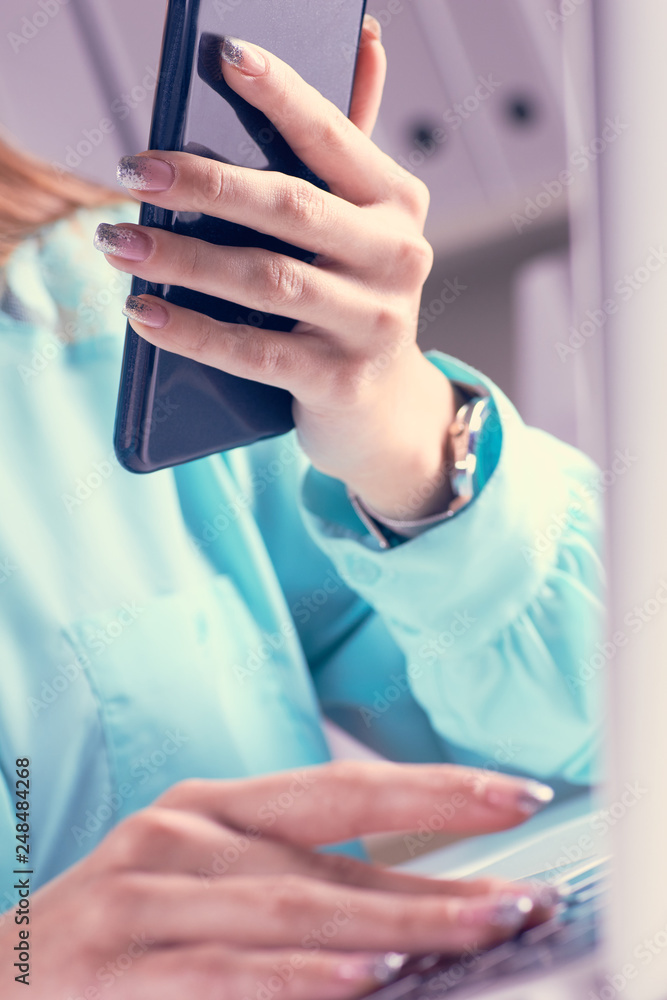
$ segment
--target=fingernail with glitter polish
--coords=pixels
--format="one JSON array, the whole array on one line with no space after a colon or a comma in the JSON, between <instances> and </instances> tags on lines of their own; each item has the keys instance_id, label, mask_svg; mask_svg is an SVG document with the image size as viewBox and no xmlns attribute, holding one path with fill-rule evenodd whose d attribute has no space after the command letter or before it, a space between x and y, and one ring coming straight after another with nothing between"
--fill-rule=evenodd
<instances>
[{"instance_id":1,"label":"fingernail with glitter polish","mask_svg":"<svg viewBox=\"0 0 667 1000\"><path fill-rule=\"evenodd\" d=\"M246 75L253 76L261 76L266 72L268 64L263 54L252 45L233 36L224 36L222 43L220 53L223 60Z\"/></svg>"},{"instance_id":2,"label":"fingernail with glitter polish","mask_svg":"<svg viewBox=\"0 0 667 1000\"><path fill-rule=\"evenodd\" d=\"M153 243L149 236L140 231L121 226L112 225L103 223L98 226L93 240L95 248L106 254L112 255L133 262L145 261L152 251Z\"/></svg>"},{"instance_id":3,"label":"fingernail with glitter polish","mask_svg":"<svg viewBox=\"0 0 667 1000\"><path fill-rule=\"evenodd\" d=\"M554 792L552 788L537 781L527 781L521 791L517 800L517 804L520 810L528 815L532 815L552 801L554 797Z\"/></svg>"},{"instance_id":4,"label":"fingernail with glitter polish","mask_svg":"<svg viewBox=\"0 0 667 1000\"><path fill-rule=\"evenodd\" d=\"M130 295L127 299L122 311L125 316L151 328L156 329L161 329L167 324L169 317L167 310L159 304L148 302L138 297Z\"/></svg>"},{"instance_id":5,"label":"fingernail with glitter polish","mask_svg":"<svg viewBox=\"0 0 667 1000\"><path fill-rule=\"evenodd\" d=\"M561 906L566 903L571 891L570 887L566 885L560 886L555 885L553 886L529 886L527 892L533 900L536 905L546 908L552 908Z\"/></svg>"},{"instance_id":6,"label":"fingernail with glitter polish","mask_svg":"<svg viewBox=\"0 0 667 1000\"><path fill-rule=\"evenodd\" d=\"M501 809L517 809L528 817L535 813L553 800L554 794L553 789L546 785L534 780L527 780L517 788L498 786L492 782L483 789L482 795L488 804Z\"/></svg>"},{"instance_id":7,"label":"fingernail with glitter polish","mask_svg":"<svg viewBox=\"0 0 667 1000\"><path fill-rule=\"evenodd\" d=\"M352 956L340 964L337 970L338 978L349 981L370 980L381 983L387 982L399 972L407 957L403 954L390 952L390 953L366 956Z\"/></svg>"},{"instance_id":8,"label":"fingernail with glitter polish","mask_svg":"<svg viewBox=\"0 0 667 1000\"><path fill-rule=\"evenodd\" d=\"M458 919L460 924L476 926L491 926L506 930L517 929L522 926L528 916L534 908L533 900L528 895L514 896L508 894L492 901L487 899L482 902L476 901L462 903Z\"/></svg>"},{"instance_id":9,"label":"fingernail with glitter polish","mask_svg":"<svg viewBox=\"0 0 667 1000\"><path fill-rule=\"evenodd\" d=\"M147 156L123 156L119 162L117 168L117 181L127 189L145 191L167 191L172 185L175 178L174 169L168 161Z\"/></svg>"}]
</instances>

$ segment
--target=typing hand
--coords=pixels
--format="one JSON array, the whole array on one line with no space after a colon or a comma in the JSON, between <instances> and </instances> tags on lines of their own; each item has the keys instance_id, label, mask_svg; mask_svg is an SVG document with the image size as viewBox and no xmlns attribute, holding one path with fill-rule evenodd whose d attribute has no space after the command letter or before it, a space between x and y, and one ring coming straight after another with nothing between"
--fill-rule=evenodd
<instances>
[{"instance_id":1,"label":"typing hand","mask_svg":"<svg viewBox=\"0 0 667 1000\"><path fill-rule=\"evenodd\" d=\"M314 847L375 832L409 831L444 815L452 832L473 834L511 827L523 821L548 798L543 785L448 765L400 765L388 763L341 762L246 780L189 780L173 787L148 808L121 822L88 857L38 891L32 899L31 934L34 949L31 988L32 1000L98 1000L112 984L114 1000L172 1000L262 996L279 988L283 1000L337 1000L361 995L380 983L387 968L382 957L388 952L442 952L454 955L468 948L484 949L512 936L527 923L549 918L552 910L523 886L489 879L472 882L431 880L392 872L336 854L318 853ZM19 942L10 914L0 930L0 970L4 996L24 995L13 981L13 946Z\"/></svg>"}]
</instances>

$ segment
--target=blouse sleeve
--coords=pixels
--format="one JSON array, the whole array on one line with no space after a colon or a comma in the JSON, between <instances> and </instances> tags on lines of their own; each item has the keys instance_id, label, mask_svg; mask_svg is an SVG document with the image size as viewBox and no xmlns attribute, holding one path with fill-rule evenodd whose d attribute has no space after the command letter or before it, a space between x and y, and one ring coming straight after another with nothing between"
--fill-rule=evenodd
<instances>
[{"instance_id":1,"label":"blouse sleeve","mask_svg":"<svg viewBox=\"0 0 667 1000\"><path fill-rule=\"evenodd\" d=\"M463 762L495 760L512 770L584 784L595 778L600 717L599 681L604 659L600 652L604 619L600 472L584 454L541 431L525 426L514 407L489 379L444 355L431 353L430 360L452 379L483 384L491 393L497 416L494 435L486 435L488 449L496 452L497 462L479 496L456 516L389 550L383 550L351 511L343 484L310 469L302 487L302 513L311 536L334 564L340 577L375 611L405 657L407 687L451 755ZM382 665L371 664L368 643L358 657L351 645L345 652L346 673L374 677L363 698L366 726L387 713L394 683L377 684ZM328 701L344 700L339 651L319 668L318 682Z\"/></svg>"}]
</instances>

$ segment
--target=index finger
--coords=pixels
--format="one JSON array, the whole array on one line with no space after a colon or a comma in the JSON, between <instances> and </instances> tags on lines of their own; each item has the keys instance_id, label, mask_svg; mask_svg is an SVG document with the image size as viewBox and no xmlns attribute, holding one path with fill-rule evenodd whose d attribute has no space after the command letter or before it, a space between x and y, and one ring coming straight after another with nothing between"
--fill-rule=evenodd
<instances>
[{"instance_id":1,"label":"index finger","mask_svg":"<svg viewBox=\"0 0 667 1000\"><path fill-rule=\"evenodd\" d=\"M327 184L332 192L358 205L370 204L388 199L394 191L398 180L404 181L412 176L379 148L332 103L306 82L287 64L263 48L225 35L220 48L221 65L225 80L238 94L266 115L299 158Z\"/></svg>"},{"instance_id":2,"label":"index finger","mask_svg":"<svg viewBox=\"0 0 667 1000\"><path fill-rule=\"evenodd\" d=\"M367 834L414 831L421 826L465 834L483 833L518 825L553 798L553 790L540 783L453 765L423 765L382 762L339 761L328 764L240 781L192 779L174 787L158 800L159 805L200 813L241 831L256 830L307 847L336 843Z\"/></svg>"}]
</instances>

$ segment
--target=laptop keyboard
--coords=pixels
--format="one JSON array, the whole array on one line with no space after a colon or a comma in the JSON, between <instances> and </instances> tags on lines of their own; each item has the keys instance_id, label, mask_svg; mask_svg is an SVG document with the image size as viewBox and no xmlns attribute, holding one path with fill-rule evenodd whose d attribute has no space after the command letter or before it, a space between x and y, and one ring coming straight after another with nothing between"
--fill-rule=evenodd
<instances>
[{"instance_id":1,"label":"laptop keyboard","mask_svg":"<svg viewBox=\"0 0 667 1000\"><path fill-rule=\"evenodd\" d=\"M444 997L457 996L519 974L547 971L584 956L594 948L598 938L599 912L604 904L608 883L608 861L590 861L556 882L567 892L561 912L545 923L521 932L514 938L485 952L471 953L455 958L434 954L407 958L391 982L370 994L373 1000L437 1000ZM538 884L546 884L542 877Z\"/></svg>"}]
</instances>

